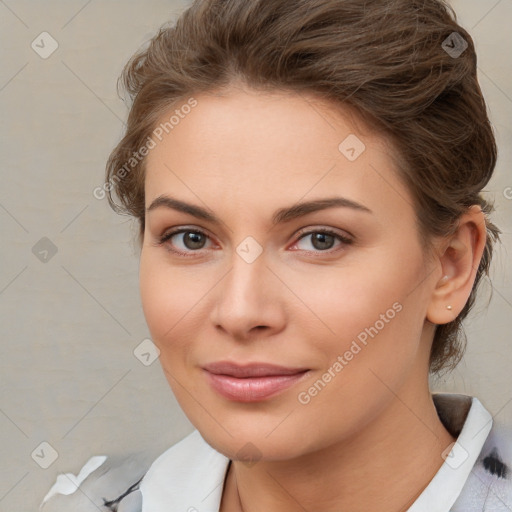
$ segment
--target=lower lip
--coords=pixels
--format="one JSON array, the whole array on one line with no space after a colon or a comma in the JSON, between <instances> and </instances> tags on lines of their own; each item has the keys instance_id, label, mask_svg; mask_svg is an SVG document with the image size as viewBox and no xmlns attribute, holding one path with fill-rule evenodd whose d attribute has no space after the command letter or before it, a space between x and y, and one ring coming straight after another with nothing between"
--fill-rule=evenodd
<instances>
[{"instance_id":1,"label":"lower lip","mask_svg":"<svg viewBox=\"0 0 512 512\"><path fill-rule=\"evenodd\" d=\"M245 402L254 402L264 400L281 392L303 379L307 371L291 375L281 375L247 378L238 378L231 376L214 374L206 371L207 377L212 388L224 397L234 401Z\"/></svg>"}]
</instances>

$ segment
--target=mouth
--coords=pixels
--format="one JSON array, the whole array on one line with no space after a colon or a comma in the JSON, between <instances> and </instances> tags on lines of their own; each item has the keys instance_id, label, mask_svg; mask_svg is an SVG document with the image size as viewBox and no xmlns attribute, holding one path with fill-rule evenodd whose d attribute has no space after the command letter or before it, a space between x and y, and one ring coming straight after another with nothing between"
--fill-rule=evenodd
<instances>
[{"instance_id":1,"label":"mouth","mask_svg":"<svg viewBox=\"0 0 512 512\"><path fill-rule=\"evenodd\" d=\"M224 361L208 364L203 367L207 379L211 387L218 393L224 397L234 401L245 402L261 401L276 395L302 380L310 370L306 368L291 368L265 363L252 363L244 365Z\"/></svg>"}]
</instances>

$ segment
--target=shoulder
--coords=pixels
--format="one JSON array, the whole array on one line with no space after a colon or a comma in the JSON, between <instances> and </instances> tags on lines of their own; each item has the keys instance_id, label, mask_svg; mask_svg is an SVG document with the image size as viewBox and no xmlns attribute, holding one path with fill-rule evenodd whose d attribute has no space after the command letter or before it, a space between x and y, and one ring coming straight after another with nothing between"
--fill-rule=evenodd
<instances>
[{"instance_id":1,"label":"shoulder","mask_svg":"<svg viewBox=\"0 0 512 512\"><path fill-rule=\"evenodd\" d=\"M193 432L161 454L152 464L147 472L141 485L144 494L163 489L170 491L175 487L182 490L198 483L203 484L217 474L221 475L227 466L229 459L214 449L206 442L198 431L194 430Z\"/></svg>"},{"instance_id":2,"label":"shoulder","mask_svg":"<svg viewBox=\"0 0 512 512\"><path fill-rule=\"evenodd\" d=\"M139 486L142 479L150 465L145 454L131 454L123 458L100 456L91 457L82 467L77 474L69 473L62 473L58 475L56 481L43 499L40 505L40 512L67 512L71 510L78 512L142 512L142 499Z\"/></svg>"},{"instance_id":3,"label":"shoulder","mask_svg":"<svg viewBox=\"0 0 512 512\"><path fill-rule=\"evenodd\" d=\"M494 420L493 425L485 442L472 471L457 501L457 507L452 511L486 510L500 512L509 512L512 508L512 427Z\"/></svg>"},{"instance_id":4,"label":"shoulder","mask_svg":"<svg viewBox=\"0 0 512 512\"><path fill-rule=\"evenodd\" d=\"M67 512L71 510L78 512L142 512L143 485L148 493L148 503L156 495L160 496L160 492L175 488L183 490L183 482L188 480L192 483L202 480L202 473L208 474L216 464L224 467L226 458L211 448L203 439L197 430L193 432L173 445L155 459L143 453L129 455L123 458L100 456L91 457L82 467L76 475L71 473L58 474L56 481L44 498L40 506L40 512Z\"/></svg>"},{"instance_id":5,"label":"shoulder","mask_svg":"<svg viewBox=\"0 0 512 512\"><path fill-rule=\"evenodd\" d=\"M222 482L225 478L230 459L217 451L203 439L199 431L195 430L181 441L170 448L154 461L141 482L141 491L146 509L153 511L165 511L171 503L174 510L219 510L222 493Z\"/></svg>"}]
</instances>

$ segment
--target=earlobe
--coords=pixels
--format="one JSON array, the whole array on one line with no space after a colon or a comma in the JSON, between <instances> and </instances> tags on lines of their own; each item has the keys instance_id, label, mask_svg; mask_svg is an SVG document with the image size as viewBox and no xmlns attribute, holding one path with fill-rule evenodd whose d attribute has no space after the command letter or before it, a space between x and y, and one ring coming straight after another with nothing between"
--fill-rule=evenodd
<instances>
[{"instance_id":1,"label":"earlobe","mask_svg":"<svg viewBox=\"0 0 512 512\"><path fill-rule=\"evenodd\" d=\"M427 312L427 319L434 324L445 324L454 320L463 309L470 295L486 242L486 228L485 217L480 207L475 205L470 208L459 220L456 232L445 240L441 251L438 257L442 275L432 292L431 300Z\"/></svg>"},{"instance_id":2,"label":"earlobe","mask_svg":"<svg viewBox=\"0 0 512 512\"><path fill-rule=\"evenodd\" d=\"M452 303L454 298L453 294L456 284L453 279L454 276L450 274L445 274L438 282L432 296L427 313L427 319L434 324L443 324L448 323L455 319L457 312L455 311Z\"/></svg>"}]
</instances>

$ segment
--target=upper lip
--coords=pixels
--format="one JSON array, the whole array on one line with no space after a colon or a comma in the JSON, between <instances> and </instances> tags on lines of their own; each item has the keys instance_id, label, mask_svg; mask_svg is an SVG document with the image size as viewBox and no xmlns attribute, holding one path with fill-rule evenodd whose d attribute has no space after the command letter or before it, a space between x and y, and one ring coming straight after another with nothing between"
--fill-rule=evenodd
<instances>
[{"instance_id":1,"label":"upper lip","mask_svg":"<svg viewBox=\"0 0 512 512\"><path fill-rule=\"evenodd\" d=\"M291 375L304 372L308 368L290 368L267 363L259 362L248 363L243 365L227 361L221 361L208 364L202 367L207 371L214 374L223 375L227 375L239 378L285 375Z\"/></svg>"}]
</instances>

